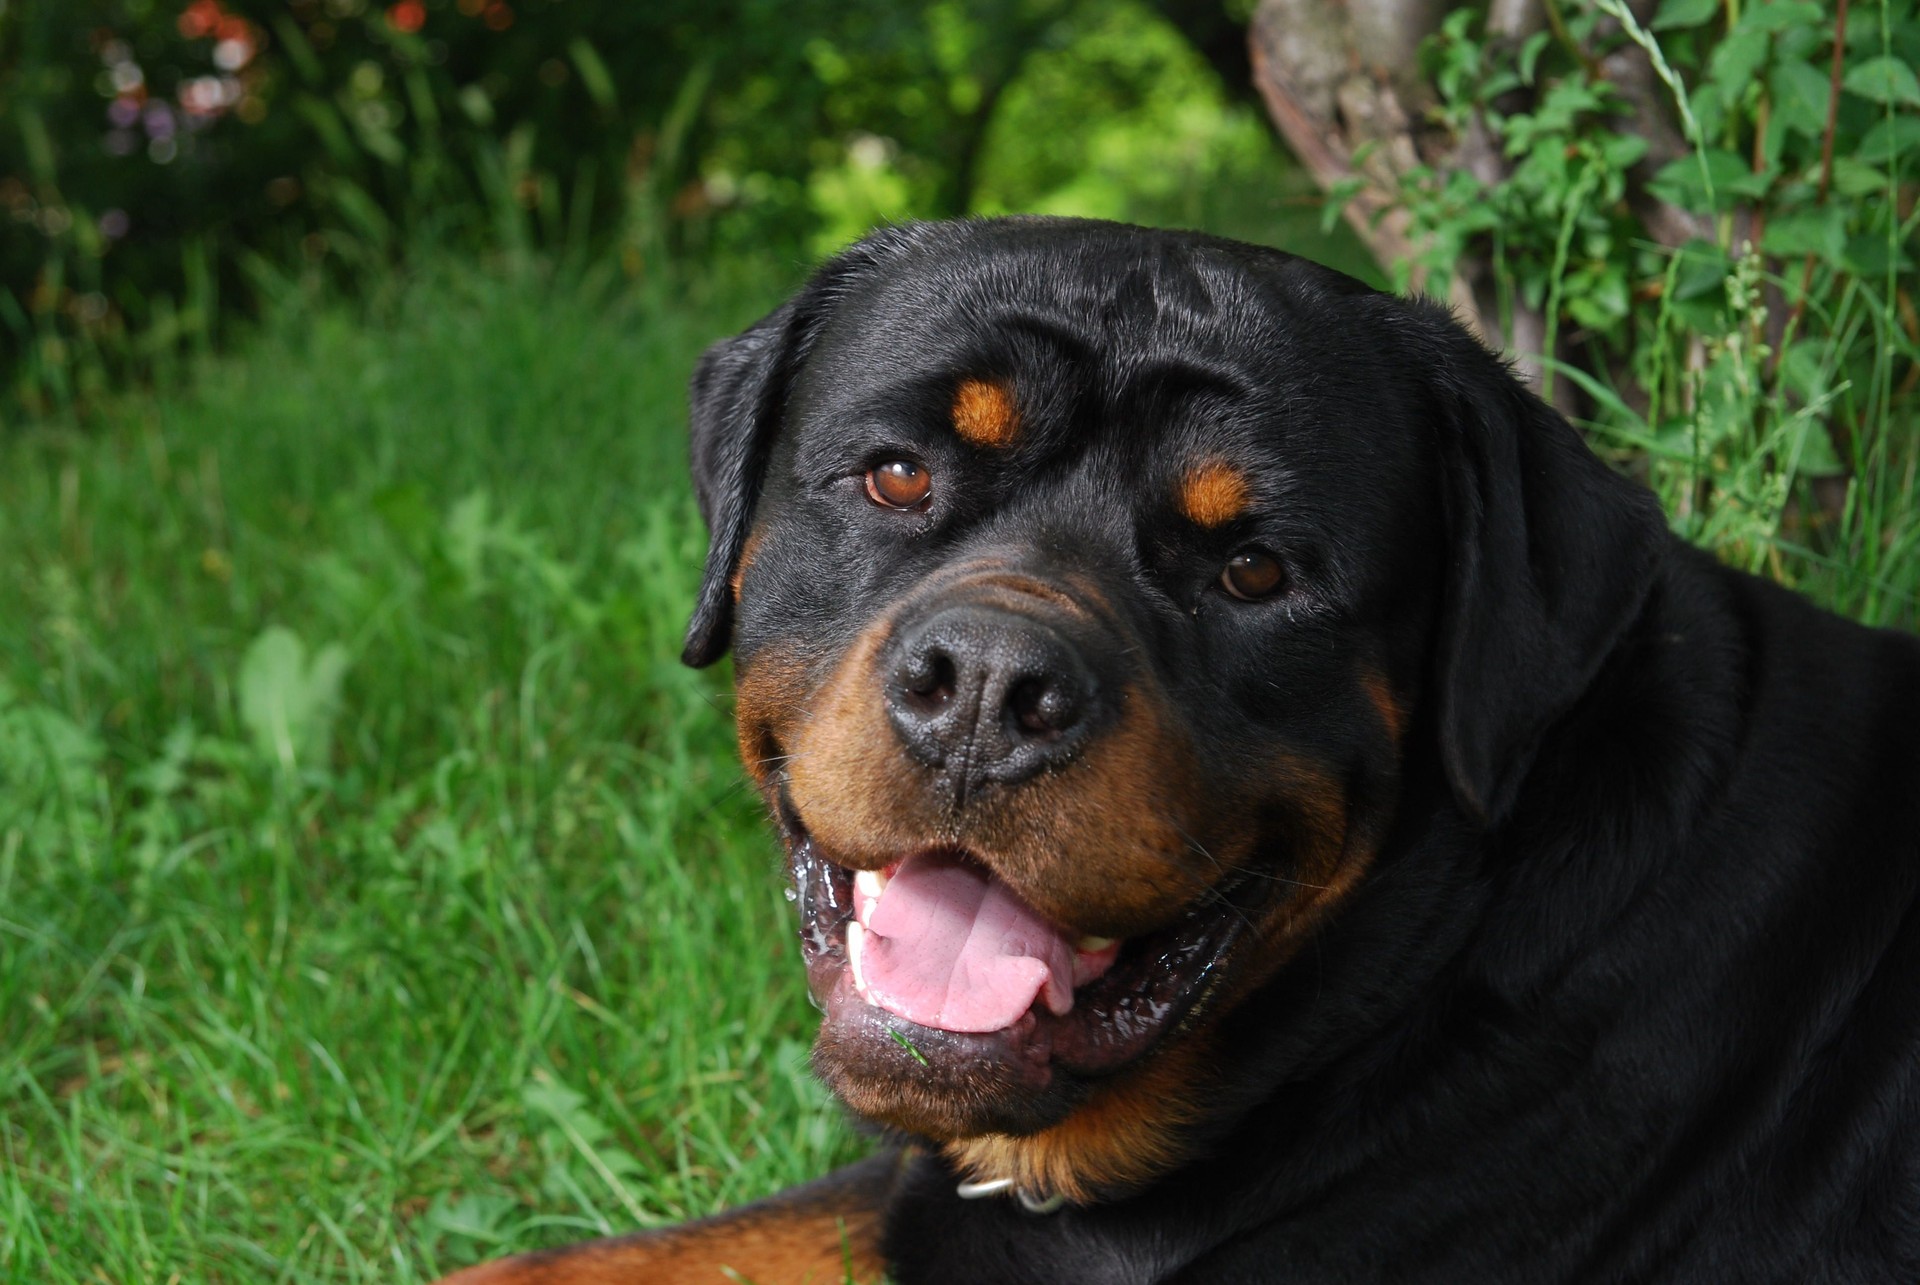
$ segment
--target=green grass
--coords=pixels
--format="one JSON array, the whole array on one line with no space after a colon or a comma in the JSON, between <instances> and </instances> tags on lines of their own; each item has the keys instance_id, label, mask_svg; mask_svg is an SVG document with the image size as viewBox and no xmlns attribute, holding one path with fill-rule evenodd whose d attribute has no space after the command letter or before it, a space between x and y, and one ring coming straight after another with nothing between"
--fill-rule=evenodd
<instances>
[{"instance_id":1,"label":"green grass","mask_svg":"<svg viewBox=\"0 0 1920 1285\"><path fill-rule=\"evenodd\" d=\"M701 1215L816 1174L860 1149L804 1063L809 1019L774 849L732 756L725 674L686 672L675 659L703 543L684 480L684 378L701 343L752 318L773 285L651 305L513 276L441 273L408 285L370 326L354 308L302 307L166 396L121 399L84 429L25 425L0 441L0 1279L47 1281L415 1281L489 1254Z\"/></svg>"}]
</instances>

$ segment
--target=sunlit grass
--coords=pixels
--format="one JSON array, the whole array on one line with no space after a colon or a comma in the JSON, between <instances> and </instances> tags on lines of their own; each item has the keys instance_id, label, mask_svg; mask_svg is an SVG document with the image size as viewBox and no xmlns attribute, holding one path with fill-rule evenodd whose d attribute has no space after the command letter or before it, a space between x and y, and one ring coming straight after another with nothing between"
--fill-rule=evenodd
<instances>
[{"instance_id":1,"label":"sunlit grass","mask_svg":"<svg viewBox=\"0 0 1920 1285\"><path fill-rule=\"evenodd\" d=\"M805 1070L806 1010L772 846L732 759L724 675L685 672L674 659L703 543L684 482L683 381L701 342L745 322L765 298L606 305L533 281L447 274L410 286L374 325L347 309L301 309L175 396L121 400L86 430L34 427L0 447L0 1278L41 1281L408 1281L499 1251L696 1216L817 1174L858 1148Z\"/></svg>"}]
</instances>

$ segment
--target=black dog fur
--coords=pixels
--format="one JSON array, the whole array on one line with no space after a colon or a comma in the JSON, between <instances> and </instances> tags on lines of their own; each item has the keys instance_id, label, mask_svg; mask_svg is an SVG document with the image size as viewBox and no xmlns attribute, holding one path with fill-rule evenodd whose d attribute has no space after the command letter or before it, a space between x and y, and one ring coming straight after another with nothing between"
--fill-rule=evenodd
<instances>
[{"instance_id":1,"label":"black dog fur","mask_svg":"<svg viewBox=\"0 0 1920 1285\"><path fill-rule=\"evenodd\" d=\"M1620 479L1437 307L1386 297L1298 258L1196 236L1064 221L1016 220L894 228L844 254L768 321L710 353L694 383L696 479L715 539L687 659L714 660L730 632L728 583L760 491L787 390L824 331L900 324L875 310L940 309L972 291L1066 329L1088 355L1059 398L1096 406L1101 351L1216 365L1253 390L1265 417L1234 426L1259 437L1311 504L1294 529L1323 562L1326 615L1279 613L1233 639L1231 688L1359 632L1427 655L1396 812L1371 873L1302 957L1225 1017L1228 1064L1188 1163L1124 1198L1041 1218L1005 1201L962 1201L938 1159L919 1159L888 1207L884 1246L900 1285L950 1281L1916 1281L1920 1269L1920 643L1857 626L1700 554L1668 534L1648 493ZM870 586L858 540L817 546L774 610L740 622L747 651L791 630L812 596ZM1178 621L1181 592L1138 565L1135 592ZM822 377L872 388L903 383L900 368L846 365ZM1167 670L1194 662L1196 641L1160 632Z\"/></svg>"}]
</instances>

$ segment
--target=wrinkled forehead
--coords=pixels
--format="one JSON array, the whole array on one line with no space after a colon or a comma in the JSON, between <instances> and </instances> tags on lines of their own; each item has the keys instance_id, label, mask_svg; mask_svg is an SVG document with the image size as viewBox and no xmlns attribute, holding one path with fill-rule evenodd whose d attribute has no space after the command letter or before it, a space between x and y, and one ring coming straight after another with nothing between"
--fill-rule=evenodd
<instances>
[{"instance_id":1,"label":"wrinkled forehead","mask_svg":"<svg viewBox=\"0 0 1920 1285\"><path fill-rule=\"evenodd\" d=\"M818 352L832 361L870 369L878 378L919 371L1014 374L1021 367L1050 367L1109 386L1127 382L1144 360L1188 364L1200 372L1229 360L1243 364L1247 351L1276 347L1274 303L1247 272L1172 245L1121 252L1111 246L1045 245L1023 247L989 246L909 258L865 281L835 308L819 340Z\"/></svg>"},{"instance_id":2,"label":"wrinkled forehead","mask_svg":"<svg viewBox=\"0 0 1920 1285\"><path fill-rule=\"evenodd\" d=\"M1035 462L1055 449L1083 450L1090 442L1144 449L1171 433L1233 435L1271 418L1299 381L1287 338L1289 318L1259 281L1233 266L1156 243L1126 247L1044 244L1033 246L989 246L911 258L864 281L832 310L796 390L796 407L831 405L827 420L938 406L966 444Z\"/></svg>"},{"instance_id":3,"label":"wrinkled forehead","mask_svg":"<svg viewBox=\"0 0 1920 1285\"><path fill-rule=\"evenodd\" d=\"M1425 397L1365 295L1338 295L1317 282L1312 265L1260 268L1169 239L1134 243L994 244L907 258L862 282L832 309L802 374L792 405L829 427L861 417L935 414L969 445L1033 462L1056 449L1082 450L1092 439L1198 479L1187 507L1203 514L1236 509L1230 476L1279 465L1321 473L1359 454L1380 464L1414 453Z\"/></svg>"}]
</instances>

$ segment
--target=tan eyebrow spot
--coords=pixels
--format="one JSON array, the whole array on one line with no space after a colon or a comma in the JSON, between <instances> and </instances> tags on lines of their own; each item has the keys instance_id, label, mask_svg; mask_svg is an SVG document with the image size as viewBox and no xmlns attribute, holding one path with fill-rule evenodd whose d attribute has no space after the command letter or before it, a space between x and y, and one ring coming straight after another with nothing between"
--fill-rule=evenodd
<instances>
[{"instance_id":1,"label":"tan eyebrow spot","mask_svg":"<svg viewBox=\"0 0 1920 1285\"><path fill-rule=\"evenodd\" d=\"M1176 498L1179 511L1192 522L1207 528L1218 527L1243 515L1249 506L1251 494L1247 479L1241 471L1220 459L1206 459L1190 467L1180 482Z\"/></svg>"},{"instance_id":2,"label":"tan eyebrow spot","mask_svg":"<svg viewBox=\"0 0 1920 1285\"><path fill-rule=\"evenodd\" d=\"M1010 394L1000 385L981 379L969 378L961 382L956 390L952 407L952 417L955 430L961 438L976 446L1002 448L1010 444L1019 428L1020 416Z\"/></svg>"},{"instance_id":3,"label":"tan eyebrow spot","mask_svg":"<svg viewBox=\"0 0 1920 1285\"><path fill-rule=\"evenodd\" d=\"M1384 675L1374 672L1363 673L1361 681L1390 738L1397 745L1401 742L1404 729L1405 714Z\"/></svg>"},{"instance_id":4,"label":"tan eyebrow spot","mask_svg":"<svg viewBox=\"0 0 1920 1285\"><path fill-rule=\"evenodd\" d=\"M734 601L739 601L744 576L750 567L758 552L765 535L765 529L763 525L752 530L744 542L742 550L729 581Z\"/></svg>"}]
</instances>

